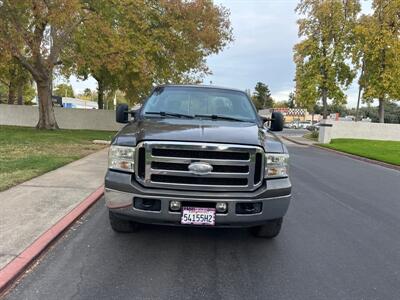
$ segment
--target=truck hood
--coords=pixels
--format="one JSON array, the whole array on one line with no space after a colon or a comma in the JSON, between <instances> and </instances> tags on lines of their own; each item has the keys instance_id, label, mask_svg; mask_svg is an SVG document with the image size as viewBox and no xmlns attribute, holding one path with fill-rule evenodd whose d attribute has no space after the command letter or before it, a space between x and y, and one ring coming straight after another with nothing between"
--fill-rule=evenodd
<instances>
[{"instance_id":1,"label":"truck hood","mask_svg":"<svg viewBox=\"0 0 400 300\"><path fill-rule=\"evenodd\" d=\"M277 137L266 130L253 123L247 122L236 122L220 120L188 119L162 118L149 118L136 121L125 126L114 138L113 144L129 146L133 146L142 141L148 141L152 140L165 141L200 142L252 145L263 147L265 151L274 152L284 152L282 144Z\"/></svg>"}]
</instances>

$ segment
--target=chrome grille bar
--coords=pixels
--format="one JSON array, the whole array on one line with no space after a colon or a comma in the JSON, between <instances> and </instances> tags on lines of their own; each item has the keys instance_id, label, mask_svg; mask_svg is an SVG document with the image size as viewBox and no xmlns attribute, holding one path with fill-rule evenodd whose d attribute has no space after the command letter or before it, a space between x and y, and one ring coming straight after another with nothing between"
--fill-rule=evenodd
<instances>
[{"instance_id":1,"label":"chrome grille bar","mask_svg":"<svg viewBox=\"0 0 400 300\"><path fill-rule=\"evenodd\" d=\"M209 163L213 165L242 165L249 165L251 159L247 160L229 160L209 159L186 158L172 157L167 157L155 156L151 155L152 161L162 162L179 163L185 164L183 163L190 164L194 160L198 160L200 161Z\"/></svg>"},{"instance_id":2,"label":"chrome grille bar","mask_svg":"<svg viewBox=\"0 0 400 300\"><path fill-rule=\"evenodd\" d=\"M145 164L144 169L144 176L140 177L135 171L136 180L144 186L149 187L194 190L237 191L248 191L253 190L260 186L263 180L254 183L254 175L256 171L261 173L260 179L264 178L264 155L261 155L262 159L261 170L255 170L256 155L264 153L262 148L253 146L233 145L227 144L205 143L150 141L138 143L137 149L144 147L145 151L145 162L139 162ZM217 166L221 169L224 166L242 166L248 166L245 171L231 172L212 172L205 175L197 175L188 170L184 170L186 166L194 162L205 162L211 165ZM152 162L159 163L171 163L168 169L156 168L152 168ZM181 164L178 168L174 169L174 164ZM163 156L159 153L165 153L169 156ZM180 157L176 155L183 155L186 157ZM156 151L158 149L163 149L163 151ZM157 152L157 155L153 155L153 152ZM138 162L135 168L139 168ZM214 156L218 158L208 158Z\"/></svg>"},{"instance_id":3,"label":"chrome grille bar","mask_svg":"<svg viewBox=\"0 0 400 300\"><path fill-rule=\"evenodd\" d=\"M169 170L155 169L151 169L152 174L165 175L173 176L177 176L194 177L194 175L189 171L177 171ZM213 172L209 174L211 177L220 178L247 178L249 174L248 172L246 173L233 173L217 172Z\"/></svg>"}]
</instances>

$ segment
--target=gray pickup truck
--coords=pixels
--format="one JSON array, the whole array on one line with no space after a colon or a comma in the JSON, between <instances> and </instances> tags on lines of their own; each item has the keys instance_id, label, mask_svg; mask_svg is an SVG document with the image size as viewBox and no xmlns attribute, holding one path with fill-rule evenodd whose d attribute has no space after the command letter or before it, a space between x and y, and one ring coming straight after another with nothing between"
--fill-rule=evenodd
<instances>
[{"instance_id":1,"label":"gray pickup truck","mask_svg":"<svg viewBox=\"0 0 400 300\"><path fill-rule=\"evenodd\" d=\"M163 85L155 88L139 110L129 110L127 105L118 105L116 112L116 122L127 123L117 134L112 141L109 153L109 166L105 179L105 198L111 226L116 232L135 232L141 223L188 226L248 227L256 236L272 238L279 234L284 216L287 211L291 196L291 183L288 176L288 153L284 144L271 131L281 131L283 126L283 116L279 113L272 113L271 118L260 117L247 94L239 90L197 85Z\"/></svg>"}]
</instances>

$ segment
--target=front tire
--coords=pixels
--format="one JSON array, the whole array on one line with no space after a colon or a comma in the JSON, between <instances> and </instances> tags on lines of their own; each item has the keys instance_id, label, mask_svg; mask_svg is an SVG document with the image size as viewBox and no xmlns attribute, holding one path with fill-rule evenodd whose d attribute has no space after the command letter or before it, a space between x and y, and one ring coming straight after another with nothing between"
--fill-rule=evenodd
<instances>
[{"instance_id":1,"label":"front tire","mask_svg":"<svg viewBox=\"0 0 400 300\"><path fill-rule=\"evenodd\" d=\"M269 239L275 238L280 232L282 224L283 218L278 218L280 219L275 219L269 221L263 225L257 226L250 229L255 236Z\"/></svg>"},{"instance_id":2,"label":"front tire","mask_svg":"<svg viewBox=\"0 0 400 300\"><path fill-rule=\"evenodd\" d=\"M110 224L112 228L115 232L122 233L130 233L137 232L139 229L139 225L138 223L122 219L123 218L118 217L118 215L111 211L109 211L109 218Z\"/></svg>"}]
</instances>

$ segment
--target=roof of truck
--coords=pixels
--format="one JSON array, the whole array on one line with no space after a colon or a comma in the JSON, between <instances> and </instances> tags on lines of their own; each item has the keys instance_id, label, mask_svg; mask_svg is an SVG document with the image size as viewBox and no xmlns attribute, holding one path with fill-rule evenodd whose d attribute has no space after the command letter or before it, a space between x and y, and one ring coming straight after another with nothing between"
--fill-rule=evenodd
<instances>
[{"instance_id":1,"label":"roof of truck","mask_svg":"<svg viewBox=\"0 0 400 300\"><path fill-rule=\"evenodd\" d=\"M247 93L244 91L239 89L227 87L218 86L212 85L194 84L162 84L157 86L154 88L161 87L183 87L202 88L207 88L214 89L227 90L236 91L244 93Z\"/></svg>"}]
</instances>

